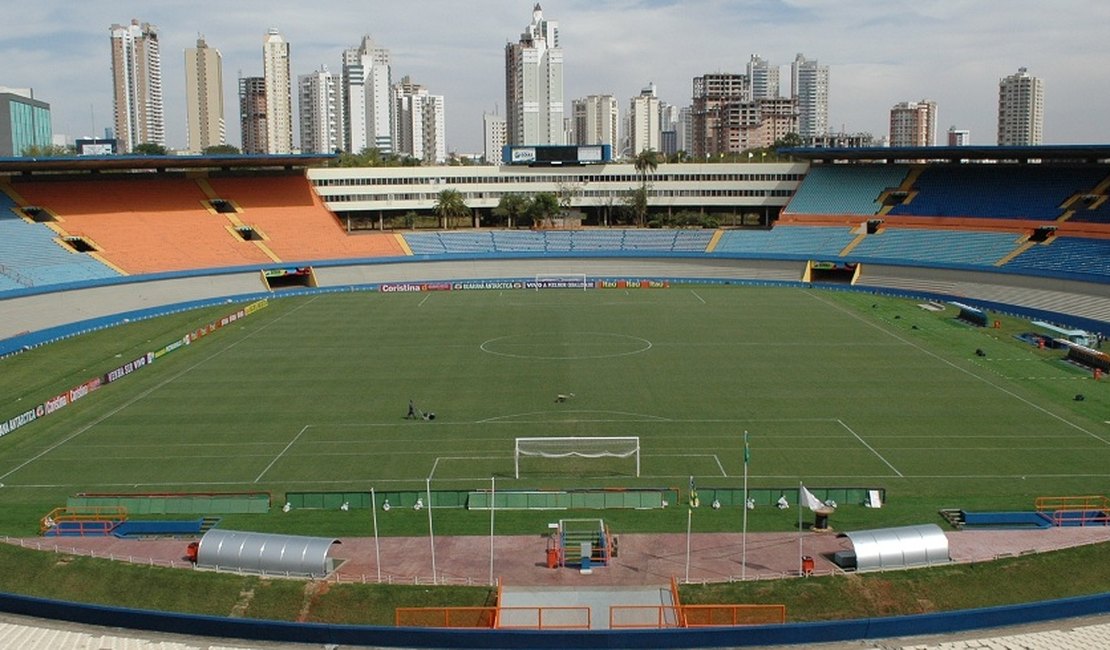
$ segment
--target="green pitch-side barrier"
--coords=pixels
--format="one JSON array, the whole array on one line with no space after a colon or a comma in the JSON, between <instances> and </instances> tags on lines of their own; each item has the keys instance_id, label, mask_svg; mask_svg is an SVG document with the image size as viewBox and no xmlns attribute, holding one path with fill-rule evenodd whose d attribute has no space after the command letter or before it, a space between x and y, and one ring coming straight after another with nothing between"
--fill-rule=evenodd
<instances>
[{"instance_id":1,"label":"green pitch-side barrier","mask_svg":"<svg viewBox=\"0 0 1110 650\"><path fill-rule=\"evenodd\" d=\"M233 514L259 514L268 512L270 507L270 496L267 492L256 494L212 495L186 495L82 495L72 496L67 499L67 508L73 509L88 506L100 507L112 506L125 508L129 516L148 515L175 515L179 514L200 515Z\"/></svg>"}]
</instances>

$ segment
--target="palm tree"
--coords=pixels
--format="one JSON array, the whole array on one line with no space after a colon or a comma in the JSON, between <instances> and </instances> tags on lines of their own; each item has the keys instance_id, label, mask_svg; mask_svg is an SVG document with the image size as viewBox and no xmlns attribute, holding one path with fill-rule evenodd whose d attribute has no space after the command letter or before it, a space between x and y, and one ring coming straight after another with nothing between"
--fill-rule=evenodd
<instances>
[{"instance_id":1,"label":"palm tree","mask_svg":"<svg viewBox=\"0 0 1110 650\"><path fill-rule=\"evenodd\" d=\"M647 174L654 173L661 161L661 154L654 150L650 149L646 149L635 156L633 163L635 168L642 178L646 179Z\"/></svg>"},{"instance_id":2,"label":"palm tree","mask_svg":"<svg viewBox=\"0 0 1110 650\"><path fill-rule=\"evenodd\" d=\"M660 163L661 154L651 149L646 149L635 156L634 166L641 179L641 186L634 194L635 198L633 203L638 225L643 226L646 220L648 187L647 177L649 173L654 173Z\"/></svg>"},{"instance_id":3,"label":"palm tree","mask_svg":"<svg viewBox=\"0 0 1110 650\"><path fill-rule=\"evenodd\" d=\"M436 203L434 207L434 211L441 221L441 228L445 229L449 228L450 220L468 216L471 212L466 205L462 195L458 190L452 189L444 189L438 194Z\"/></svg>"}]
</instances>

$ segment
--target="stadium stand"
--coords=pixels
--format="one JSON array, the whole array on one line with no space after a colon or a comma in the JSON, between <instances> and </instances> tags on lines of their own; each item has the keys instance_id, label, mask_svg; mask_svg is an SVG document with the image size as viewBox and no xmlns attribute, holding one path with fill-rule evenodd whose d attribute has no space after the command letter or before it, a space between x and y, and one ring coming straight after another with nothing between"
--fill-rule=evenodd
<instances>
[{"instance_id":1,"label":"stadium stand","mask_svg":"<svg viewBox=\"0 0 1110 650\"><path fill-rule=\"evenodd\" d=\"M122 179L95 179L36 181L17 181L12 185L27 203L48 209L60 219L59 225L68 233L94 243L100 255L127 274L135 274L273 262L264 253L228 230L226 219L205 207L206 197L194 181L184 178L136 178Z\"/></svg>"},{"instance_id":2,"label":"stadium stand","mask_svg":"<svg viewBox=\"0 0 1110 650\"><path fill-rule=\"evenodd\" d=\"M1030 248L1008 262L1003 268L1014 270L1052 271L1065 274L1085 274L1110 277L1110 239L1097 239L1061 236L1041 244Z\"/></svg>"},{"instance_id":3,"label":"stadium stand","mask_svg":"<svg viewBox=\"0 0 1110 650\"><path fill-rule=\"evenodd\" d=\"M714 230L643 230L614 229L608 230L488 231L469 232L459 231L428 233L405 233L405 240L414 255L524 253L599 252L704 252L713 236Z\"/></svg>"},{"instance_id":4,"label":"stadium stand","mask_svg":"<svg viewBox=\"0 0 1110 650\"><path fill-rule=\"evenodd\" d=\"M405 251L397 237L392 234L375 233L351 235L346 232L334 214L327 209L304 175L284 175L280 176L217 177L207 179L207 183L218 198L231 202L239 208L238 218L245 224L263 234L266 246L282 261L298 261L340 259L405 255Z\"/></svg>"},{"instance_id":5,"label":"stadium stand","mask_svg":"<svg viewBox=\"0 0 1110 650\"><path fill-rule=\"evenodd\" d=\"M927 166L912 186L916 193L911 201L891 207L888 216L970 217L975 218L997 218L1053 221L1062 216L1062 205L1075 194L1089 190L1105 178L1105 170L1081 167L1022 165L967 165Z\"/></svg>"},{"instance_id":6,"label":"stadium stand","mask_svg":"<svg viewBox=\"0 0 1110 650\"><path fill-rule=\"evenodd\" d=\"M883 191L898 186L906 176L909 167L902 165L816 165L811 167L800 187L785 209L784 213L835 215L876 215L883 206L878 200Z\"/></svg>"},{"instance_id":7,"label":"stadium stand","mask_svg":"<svg viewBox=\"0 0 1110 650\"><path fill-rule=\"evenodd\" d=\"M991 266L1015 249L1023 237L1014 233L979 232L954 230L884 228L879 233L867 235L850 253L854 259L875 259L902 260L941 264L962 264Z\"/></svg>"},{"instance_id":8,"label":"stadium stand","mask_svg":"<svg viewBox=\"0 0 1110 650\"><path fill-rule=\"evenodd\" d=\"M90 280L119 276L116 271L85 254L79 253L65 247L57 241L58 234L45 224L33 223L22 218L16 211L17 205L7 193L0 191L0 292L4 291L52 284Z\"/></svg>"},{"instance_id":9,"label":"stadium stand","mask_svg":"<svg viewBox=\"0 0 1110 650\"><path fill-rule=\"evenodd\" d=\"M763 255L786 254L821 257L838 257L840 253L855 237L850 228L825 226L799 226L779 225L768 231L726 230L713 252L729 254L758 254Z\"/></svg>"}]
</instances>

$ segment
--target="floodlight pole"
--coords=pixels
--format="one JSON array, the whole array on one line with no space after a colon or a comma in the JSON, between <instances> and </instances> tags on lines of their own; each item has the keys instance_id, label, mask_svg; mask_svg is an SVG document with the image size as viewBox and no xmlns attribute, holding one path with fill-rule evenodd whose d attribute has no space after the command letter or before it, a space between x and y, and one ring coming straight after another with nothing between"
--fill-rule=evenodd
<instances>
[{"instance_id":1,"label":"floodlight pole","mask_svg":"<svg viewBox=\"0 0 1110 650\"><path fill-rule=\"evenodd\" d=\"M799 568L799 576L804 575L803 559L803 555L802 516L802 491L803 483L799 480L798 500L797 505L799 517L798 520L798 546Z\"/></svg>"},{"instance_id":2,"label":"floodlight pole","mask_svg":"<svg viewBox=\"0 0 1110 650\"><path fill-rule=\"evenodd\" d=\"M749 457L748 444L748 432L744 431L744 460L743 467L744 471L743 480L743 502L742 506L743 510L742 525L742 573L741 577L742 581L746 580L746 540L748 513L748 461Z\"/></svg>"},{"instance_id":3,"label":"floodlight pole","mask_svg":"<svg viewBox=\"0 0 1110 650\"><path fill-rule=\"evenodd\" d=\"M490 555L489 578L489 583L492 587L494 583L494 541L495 499L496 490L495 485L495 477L491 476L490 507Z\"/></svg>"},{"instance_id":4,"label":"floodlight pole","mask_svg":"<svg viewBox=\"0 0 1110 650\"><path fill-rule=\"evenodd\" d=\"M426 479L426 492L428 501L426 505L428 516L429 534L431 558L433 585L438 585L436 565L433 521L432 516L432 507L430 485L430 477Z\"/></svg>"},{"instance_id":5,"label":"floodlight pole","mask_svg":"<svg viewBox=\"0 0 1110 650\"><path fill-rule=\"evenodd\" d=\"M688 507L688 516L686 540L686 551L685 574L685 583L689 584L690 554L690 548L692 517L692 509Z\"/></svg>"},{"instance_id":6,"label":"floodlight pole","mask_svg":"<svg viewBox=\"0 0 1110 650\"><path fill-rule=\"evenodd\" d=\"M376 512L376 497L375 490L372 486L371 493L371 508L374 533L375 551L375 562L377 570L377 580L380 585L381 581L381 573L380 550L378 527Z\"/></svg>"}]
</instances>

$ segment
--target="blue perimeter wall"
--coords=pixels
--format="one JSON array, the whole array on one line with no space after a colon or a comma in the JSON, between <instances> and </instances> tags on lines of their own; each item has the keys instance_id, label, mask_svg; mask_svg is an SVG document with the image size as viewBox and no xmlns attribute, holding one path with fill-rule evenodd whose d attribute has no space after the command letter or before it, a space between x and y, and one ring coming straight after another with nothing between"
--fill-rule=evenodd
<instances>
[{"instance_id":1,"label":"blue perimeter wall","mask_svg":"<svg viewBox=\"0 0 1110 650\"><path fill-rule=\"evenodd\" d=\"M1099 614L1110 612L1110 592L1094 596L1063 599L1028 604L921 615L779 625L717 628L610 631L512 631L331 625L190 615L90 605L0 593L0 611L16 614L94 625L189 635L266 641L418 648L640 648L729 647L800 644L938 634Z\"/></svg>"}]
</instances>

